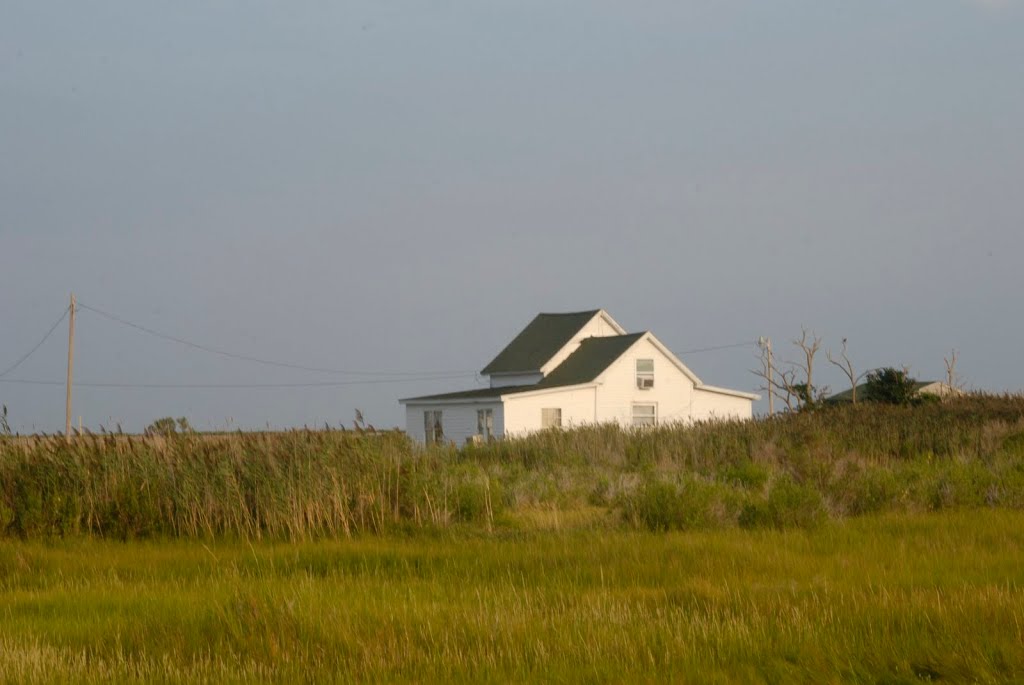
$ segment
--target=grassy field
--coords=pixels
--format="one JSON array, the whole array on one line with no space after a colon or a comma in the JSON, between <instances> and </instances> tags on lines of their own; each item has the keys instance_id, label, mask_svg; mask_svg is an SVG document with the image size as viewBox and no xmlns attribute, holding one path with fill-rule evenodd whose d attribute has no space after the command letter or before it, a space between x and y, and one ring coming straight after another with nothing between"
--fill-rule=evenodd
<instances>
[{"instance_id":1,"label":"grassy field","mask_svg":"<svg viewBox=\"0 0 1024 685\"><path fill-rule=\"evenodd\" d=\"M115 539L180 538L192 539L307 540L414 531L431 532L471 523L492 532L523 512L537 510L575 511L589 507L601 509L610 523L646 530L805 528L870 513L939 511L977 508L1024 509L1024 397L969 397L953 402L912 407L854 406L802 413L778 419L634 431L606 426L557 431L472 448L417 447L398 432L369 434L335 431L221 435L214 439L192 433L167 439L107 435L75 438L69 446L61 439L0 439L0 536L34 540L84 535Z\"/></svg>"},{"instance_id":2,"label":"grassy field","mask_svg":"<svg viewBox=\"0 0 1024 685\"><path fill-rule=\"evenodd\" d=\"M626 681L753 682L1001 682L1024 679L1024 515L1010 511L980 510L934 514L888 514L828 523L811 530L726 530L666 533L609 529L580 513L570 522L548 513L529 517L528 531L485 534L475 529L302 543L53 541L0 543L0 680L7 682L138 681L475 681L622 682Z\"/></svg>"},{"instance_id":3,"label":"grassy field","mask_svg":"<svg viewBox=\"0 0 1024 685\"><path fill-rule=\"evenodd\" d=\"M101 435L73 439L0 439L0 681L460 681L919 682L1024 682L1024 396L975 396L909 408L857 405L759 421L633 431L607 426L558 431L476 447L417 447L398 432L312 431L159 438Z\"/></svg>"}]
</instances>

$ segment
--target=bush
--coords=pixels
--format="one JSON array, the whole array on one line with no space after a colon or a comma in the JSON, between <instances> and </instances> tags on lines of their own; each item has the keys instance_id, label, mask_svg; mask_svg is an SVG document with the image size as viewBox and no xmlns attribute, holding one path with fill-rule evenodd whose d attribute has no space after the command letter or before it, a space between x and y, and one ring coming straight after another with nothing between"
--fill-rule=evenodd
<instances>
[{"instance_id":1,"label":"bush","mask_svg":"<svg viewBox=\"0 0 1024 685\"><path fill-rule=\"evenodd\" d=\"M730 497L725 489L708 482L692 479L680 485L656 480L647 481L630 494L620 496L617 503L625 518L634 525L654 531L687 530L720 526L734 518L733 512L738 508L734 497Z\"/></svg>"},{"instance_id":2,"label":"bush","mask_svg":"<svg viewBox=\"0 0 1024 685\"><path fill-rule=\"evenodd\" d=\"M896 476L891 469L881 466L873 466L868 468L849 467L843 478L832 484L830 489L834 501L838 503L844 513L851 515L860 515L881 512L893 506L900 496L900 487Z\"/></svg>"},{"instance_id":3,"label":"bush","mask_svg":"<svg viewBox=\"0 0 1024 685\"><path fill-rule=\"evenodd\" d=\"M464 522L482 522L493 521L494 516L500 514L504 507L504 500L501 486L499 482L490 478L485 472L477 470L470 470L454 486L452 492L452 510L456 520Z\"/></svg>"},{"instance_id":4,"label":"bush","mask_svg":"<svg viewBox=\"0 0 1024 685\"><path fill-rule=\"evenodd\" d=\"M739 519L740 527L749 528L768 527L783 529L796 527L803 528L817 527L825 521L827 514L821 494L817 490L794 482L788 478L782 478L774 483L765 501L748 503L743 509Z\"/></svg>"},{"instance_id":5,"label":"bush","mask_svg":"<svg viewBox=\"0 0 1024 685\"><path fill-rule=\"evenodd\" d=\"M826 507L836 517L890 510L920 510L989 506L1024 509L1024 396L971 396L939 403L903 406L867 402L749 422L713 422L636 431L608 425L542 433L458 450L451 446L419 447L400 432L309 431L222 434L176 433L150 437L121 435L81 436L69 444L61 437L0 436L0 535L39 538L64 536L305 539L382 533L390 529L442 528L458 522L494 524L507 509L608 507L630 524L650 530L676 530L741 524L745 527L811 527L825 518Z\"/></svg>"},{"instance_id":6,"label":"bush","mask_svg":"<svg viewBox=\"0 0 1024 685\"><path fill-rule=\"evenodd\" d=\"M728 483L753 490L759 490L767 483L770 474L767 466L748 460L728 466L722 472L722 479Z\"/></svg>"}]
</instances>

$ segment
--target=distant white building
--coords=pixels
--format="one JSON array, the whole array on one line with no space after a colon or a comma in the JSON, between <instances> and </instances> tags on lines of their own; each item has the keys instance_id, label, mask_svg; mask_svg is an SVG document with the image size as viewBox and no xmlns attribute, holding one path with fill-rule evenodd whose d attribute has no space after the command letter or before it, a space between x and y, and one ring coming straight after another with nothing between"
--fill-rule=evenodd
<instances>
[{"instance_id":1,"label":"distant white building","mask_svg":"<svg viewBox=\"0 0 1024 685\"><path fill-rule=\"evenodd\" d=\"M541 313L481 371L491 380L488 388L402 399L408 435L421 442L463 442L525 435L542 429L600 423L617 423L623 426L643 426L713 419L750 419L756 394L707 386L650 332L629 334L603 310L569 313Z\"/></svg>"}]
</instances>

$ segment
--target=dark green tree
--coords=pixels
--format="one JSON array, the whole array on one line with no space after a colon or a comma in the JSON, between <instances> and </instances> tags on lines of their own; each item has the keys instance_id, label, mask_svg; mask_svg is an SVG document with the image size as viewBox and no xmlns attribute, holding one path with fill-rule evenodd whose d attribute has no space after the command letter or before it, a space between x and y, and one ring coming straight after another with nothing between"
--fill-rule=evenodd
<instances>
[{"instance_id":1,"label":"dark green tree","mask_svg":"<svg viewBox=\"0 0 1024 685\"><path fill-rule=\"evenodd\" d=\"M176 420L171 417L163 417L152 422L145 430L145 435L172 435L179 432L183 433L190 432L192 429L187 419L183 417Z\"/></svg>"},{"instance_id":2,"label":"dark green tree","mask_svg":"<svg viewBox=\"0 0 1024 685\"><path fill-rule=\"evenodd\" d=\"M906 369L897 369L893 367L886 367L871 371L867 374L866 391L867 399L876 402L899 405L911 404L914 400L916 392L916 381L910 377Z\"/></svg>"}]
</instances>

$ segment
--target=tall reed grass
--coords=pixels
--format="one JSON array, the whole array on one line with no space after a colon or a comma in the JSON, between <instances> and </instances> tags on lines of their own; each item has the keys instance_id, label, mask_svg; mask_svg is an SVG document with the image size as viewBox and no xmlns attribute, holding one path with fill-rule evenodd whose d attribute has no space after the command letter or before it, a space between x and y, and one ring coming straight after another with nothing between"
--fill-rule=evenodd
<instances>
[{"instance_id":1,"label":"tall reed grass","mask_svg":"<svg viewBox=\"0 0 1024 685\"><path fill-rule=\"evenodd\" d=\"M979 396L908 408L863 404L747 422L715 423L637 431L607 425L545 432L527 438L466 447L417 447L400 432L298 431L209 437L195 434L164 438L106 435L28 440L0 439L0 535L25 538L85 535L126 539L150 537L276 539L298 540L404 530L437 529L462 524L486 527L512 526L529 511L593 508L607 525L627 525L657 530L726 527L813 527L825 520L883 511L914 511L981 507L1024 508L1024 396Z\"/></svg>"}]
</instances>

